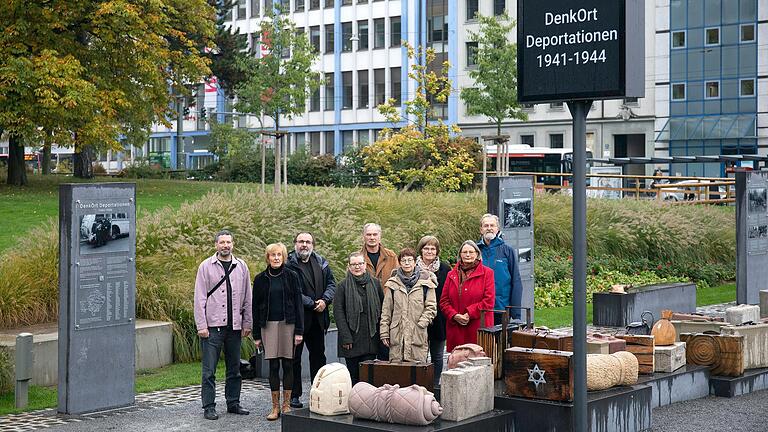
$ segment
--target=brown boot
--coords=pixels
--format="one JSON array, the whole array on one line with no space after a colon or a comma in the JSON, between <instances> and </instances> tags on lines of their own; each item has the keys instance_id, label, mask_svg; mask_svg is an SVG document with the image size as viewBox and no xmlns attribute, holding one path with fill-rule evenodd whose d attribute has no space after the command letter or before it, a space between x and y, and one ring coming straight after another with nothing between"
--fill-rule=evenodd
<instances>
[{"instance_id":1,"label":"brown boot","mask_svg":"<svg viewBox=\"0 0 768 432\"><path fill-rule=\"evenodd\" d=\"M291 412L290 404L291 394L291 390L284 390L283 393L282 412L283 414Z\"/></svg>"},{"instance_id":2,"label":"brown boot","mask_svg":"<svg viewBox=\"0 0 768 432\"><path fill-rule=\"evenodd\" d=\"M278 420L280 412L279 408L280 404L280 391L271 391L272 403L272 409L266 417L267 420L271 421Z\"/></svg>"}]
</instances>

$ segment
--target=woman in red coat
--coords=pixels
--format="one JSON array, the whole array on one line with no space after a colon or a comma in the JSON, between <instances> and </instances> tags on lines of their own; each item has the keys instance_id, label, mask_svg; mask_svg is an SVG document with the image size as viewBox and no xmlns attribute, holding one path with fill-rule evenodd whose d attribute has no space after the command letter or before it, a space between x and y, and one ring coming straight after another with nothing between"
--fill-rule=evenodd
<instances>
[{"instance_id":1,"label":"woman in red coat","mask_svg":"<svg viewBox=\"0 0 768 432\"><path fill-rule=\"evenodd\" d=\"M466 241L460 246L458 263L448 274L440 300L440 308L447 321L446 327L447 351L451 352L456 346L468 343L477 343L477 331L480 327L481 309L492 310L495 302L495 291L493 270L483 265L480 260L480 252L476 244L472 241ZM484 327L493 325L493 313L486 313Z\"/></svg>"}]
</instances>

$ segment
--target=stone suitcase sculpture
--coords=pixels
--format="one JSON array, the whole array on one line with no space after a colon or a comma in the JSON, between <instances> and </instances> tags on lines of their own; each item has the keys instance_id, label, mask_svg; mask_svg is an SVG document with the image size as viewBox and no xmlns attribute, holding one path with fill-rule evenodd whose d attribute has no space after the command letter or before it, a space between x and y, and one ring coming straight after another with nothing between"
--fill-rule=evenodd
<instances>
[{"instance_id":1,"label":"stone suitcase sculpture","mask_svg":"<svg viewBox=\"0 0 768 432\"><path fill-rule=\"evenodd\" d=\"M719 317L706 315L699 313L687 313L673 312L669 320L680 321L689 320L702 321L723 322L726 320L722 317Z\"/></svg>"},{"instance_id":2,"label":"stone suitcase sculpture","mask_svg":"<svg viewBox=\"0 0 768 432\"><path fill-rule=\"evenodd\" d=\"M694 320L673 320L671 321L675 328L677 336L676 337L676 341L680 341L679 335L683 333L699 333L712 332L719 334L722 327L728 325L728 323L721 321L714 321L703 319L696 319Z\"/></svg>"},{"instance_id":3,"label":"stone suitcase sculpture","mask_svg":"<svg viewBox=\"0 0 768 432\"><path fill-rule=\"evenodd\" d=\"M449 355L447 365L447 369L452 369L458 367L462 363L472 358L483 357L488 357L482 346L474 344L464 344L455 347Z\"/></svg>"},{"instance_id":4,"label":"stone suitcase sculpture","mask_svg":"<svg viewBox=\"0 0 768 432\"><path fill-rule=\"evenodd\" d=\"M617 337L625 340L627 344L627 350L637 357L639 365L639 374L653 374L654 370L654 336L648 335L617 335Z\"/></svg>"},{"instance_id":5,"label":"stone suitcase sculpture","mask_svg":"<svg viewBox=\"0 0 768 432\"><path fill-rule=\"evenodd\" d=\"M433 391L434 385L434 367L432 363L421 363L405 362L399 363L384 361L372 360L360 362L360 380L365 381L377 387L381 387L385 384L393 385L397 384L401 387L407 387L414 384L424 387L429 391Z\"/></svg>"},{"instance_id":6,"label":"stone suitcase sculpture","mask_svg":"<svg viewBox=\"0 0 768 432\"><path fill-rule=\"evenodd\" d=\"M612 354L617 352L626 350L626 341L623 340L610 335L606 335L598 333L593 333L591 334L587 334L587 354Z\"/></svg>"},{"instance_id":7,"label":"stone suitcase sculpture","mask_svg":"<svg viewBox=\"0 0 768 432\"><path fill-rule=\"evenodd\" d=\"M461 363L455 368L445 371L441 375L441 386L440 390L441 404L443 408L442 419L453 421L460 421L492 410L494 403L494 395L492 390L494 385L493 366L489 357L475 357Z\"/></svg>"},{"instance_id":8,"label":"stone suitcase sculpture","mask_svg":"<svg viewBox=\"0 0 768 432\"><path fill-rule=\"evenodd\" d=\"M626 351L621 351L614 354L593 354L587 355L587 391L602 390L621 385L633 385L637 383L638 375L638 363L637 359L633 354Z\"/></svg>"},{"instance_id":9,"label":"stone suitcase sculpture","mask_svg":"<svg viewBox=\"0 0 768 432\"><path fill-rule=\"evenodd\" d=\"M558 351L516 347L512 347L504 351L505 386L507 394L511 396L558 401L573 401L573 371L572 352Z\"/></svg>"},{"instance_id":10,"label":"stone suitcase sculpture","mask_svg":"<svg viewBox=\"0 0 768 432\"><path fill-rule=\"evenodd\" d=\"M573 351L573 336L565 333L554 331L544 328L537 328L535 329L526 329L513 331L510 335L510 347L535 348L540 349L564 351Z\"/></svg>"},{"instance_id":11,"label":"stone suitcase sculpture","mask_svg":"<svg viewBox=\"0 0 768 432\"><path fill-rule=\"evenodd\" d=\"M732 307L726 309L726 321L733 325L739 325L750 322L758 322L760 319L760 307L757 305L752 305L743 304Z\"/></svg>"},{"instance_id":12,"label":"stone suitcase sculpture","mask_svg":"<svg viewBox=\"0 0 768 432\"><path fill-rule=\"evenodd\" d=\"M349 413L348 402L352 387L350 374L346 367L340 363L331 363L322 367L318 372L312 384L310 392L310 411L322 415L337 415Z\"/></svg>"},{"instance_id":13,"label":"stone suitcase sculpture","mask_svg":"<svg viewBox=\"0 0 768 432\"><path fill-rule=\"evenodd\" d=\"M364 382L359 382L352 389L349 400L349 410L354 417L381 422L423 426L431 423L442 413L443 409L435 399L433 394L421 386L413 385L401 388L397 385L385 385L379 388Z\"/></svg>"},{"instance_id":14,"label":"stone suitcase sculpture","mask_svg":"<svg viewBox=\"0 0 768 432\"><path fill-rule=\"evenodd\" d=\"M686 351L684 342L675 342L671 345L663 346L656 346L654 350L654 372L661 372L670 373L686 365Z\"/></svg>"},{"instance_id":15,"label":"stone suitcase sculpture","mask_svg":"<svg viewBox=\"0 0 768 432\"><path fill-rule=\"evenodd\" d=\"M768 367L768 323L759 323L754 325L732 326L726 326L721 329L723 335L740 335L744 337L744 369L763 368Z\"/></svg>"},{"instance_id":16,"label":"stone suitcase sculpture","mask_svg":"<svg viewBox=\"0 0 768 432\"><path fill-rule=\"evenodd\" d=\"M744 337L726 335L693 333L682 333L679 338L686 343L686 362L690 364L710 366L712 375L739 376L743 374L744 368Z\"/></svg>"}]
</instances>

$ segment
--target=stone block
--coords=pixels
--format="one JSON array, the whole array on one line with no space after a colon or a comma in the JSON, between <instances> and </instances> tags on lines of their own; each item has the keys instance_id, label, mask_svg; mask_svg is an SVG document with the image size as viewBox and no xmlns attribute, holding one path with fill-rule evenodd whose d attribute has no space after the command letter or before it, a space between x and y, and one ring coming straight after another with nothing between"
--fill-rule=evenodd
<instances>
[{"instance_id":1,"label":"stone block","mask_svg":"<svg viewBox=\"0 0 768 432\"><path fill-rule=\"evenodd\" d=\"M664 346L655 346L654 351L654 371L670 373L686 365L686 357L685 342L676 342L672 345Z\"/></svg>"},{"instance_id":2,"label":"stone block","mask_svg":"<svg viewBox=\"0 0 768 432\"><path fill-rule=\"evenodd\" d=\"M764 368L768 367L768 323L761 324L738 326L727 326L722 328L722 334L727 335L739 335L744 336L744 369Z\"/></svg>"},{"instance_id":3,"label":"stone block","mask_svg":"<svg viewBox=\"0 0 768 432\"><path fill-rule=\"evenodd\" d=\"M759 292L760 308L760 314L761 318L768 317L768 290L762 290Z\"/></svg>"},{"instance_id":4,"label":"stone block","mask_svg":"<svg viewBox=\"0 0 768 432\"><path fill-rule=\"evenodd\" d=\"M740 325L749 322L758 322L760 319L760 307L757 305L752 305L742 304L726 309L726 321L733 325Z\"/></svg>"},{"instance_id":5,"label":"stone block","mask_svg":"<svg viewBox=\"0 0 768 432\"><path fill-rule=\"evenodd\" d=\"M476 357L460 363L459 367L445 371L441 375L441 403L443 407L442 420L461 421L493 410L494 404L494 396L493 392L494 380L493 367L490 357Z\"/></svg>"},{"instance_id":6,"label":"stone block","mask_svg":"<svg viewBox=\"0 0 768 432\"><path fill-rule=\"evenodd\" d=\"M685 313L691 313L696 311L696 285L692 283L673 283L634 287L630 289L625 293L593 293L593 325L598 326L624 327L633 322L640 321L643 311L650 311L656 320L661 317L661 311L667 309Z\"/></svg>"},{"instance_id":7,"label":"stone block","mask_svg":"<svg viewBox=\"0 0 768 432\"><path fill-rule=\"evenodd\" d=\"M720 329L729 324L724 322L703 321L691 320L675 320L671 321L675 328L676 332L676 341L680 341L680 335L683 333L703 333L708 331L718 333L720 333Z\"/></svg>"}]
</instances>

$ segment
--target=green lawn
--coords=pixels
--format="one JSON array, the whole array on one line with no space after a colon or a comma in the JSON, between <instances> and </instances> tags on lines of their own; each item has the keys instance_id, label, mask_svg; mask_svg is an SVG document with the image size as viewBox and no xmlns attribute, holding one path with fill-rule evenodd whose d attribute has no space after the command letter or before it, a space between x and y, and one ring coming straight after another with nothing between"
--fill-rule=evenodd
<instances>
[{"instance_id":1,"label":"green lawn","mask_svg":"<svg viewBox=\"0 0 768 432\"><path fill-rule=\"evenodd\" d=\"M60 183L84 182L68 176L44 176L34 175L29 177L29 186L21 188L0 184L0 253L12 246L14 237L22 235L36 225L44 223L50 218L58 218L58 192ZM115 179L104 177L95 180L99 182L108 182L123 181L137 184L137 211L140 215L168 206L177 208L184 202L197 200L210 190L230 190L236 187L258 187L258 184L242 184L175 180Z\"/></svg>"}]
</instances>

